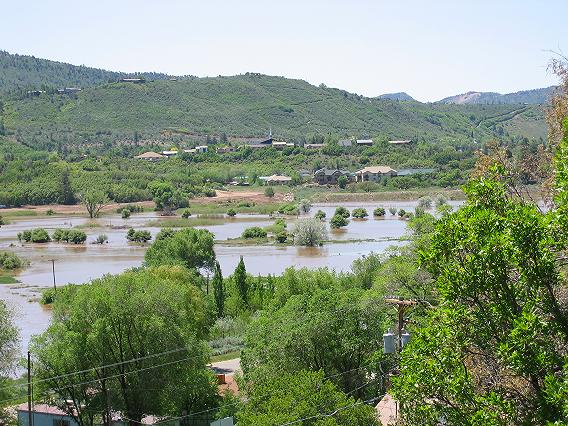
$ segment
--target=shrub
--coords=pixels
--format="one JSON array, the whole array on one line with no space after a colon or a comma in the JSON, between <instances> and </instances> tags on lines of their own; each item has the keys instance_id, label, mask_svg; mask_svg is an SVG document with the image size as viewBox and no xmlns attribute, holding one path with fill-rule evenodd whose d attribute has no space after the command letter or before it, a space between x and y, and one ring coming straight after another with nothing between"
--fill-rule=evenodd
<instances>
[{"instance_id":1,"label":"shrub","mask_svg":"<svg viewBox=\"0 0 568 426\"><path fill-rule=\"evenodd\" d=\"M390 206L389 211L391 215L395 215L397 213L397 209L395 207L391 207Z\"/></svg>"},{"instance_id":2,"label":"shrub","mask_svg":"<svg viewBox=\"0 0 568 426\"><path fill-rule=\"evenodd\" d=\"M438 207L439 209L440 206L448 204L448 200L447 199L443 194L438 194L435 201L436 207Z\"/></svg>"},{"instance_id":3,"label":"shrub","mask_svg":"<svg viewBox=\"0 0 568 426\"><path fill-rule=\"evenodd\" d=\"M177 231L176 231L171 228L162 228L158 233L155 238L155 241L158 241L172 237Z\"/></svg>"},{"instance_id":4,"label":"shrub","mask_svg":"<svg viewBox=\"0 0 568 426\"><path fill-rule=\"evenodd\" d=\"M145 211L143 207L138 205L128 204L128 205L121 207L120 207L115 211L118 213L122 213L123 210L127 210L131 213L137 213Z\"/></svg>"},{"instance_id":5,"label":"shrub","mask_svg":"<svg viewBox=\"0 0 568 426\"><path fill-rule=\"evenodd\" d=\"M254 206L256 204L246 201L242 201L237 204L238 209L239 208L249 208Z\"/></svg>"},{"instance_id":6,"label":"shrub","mask_svg":"<svg viewBox=\"0 0 568 426\"><path fill-rule=\"evenodd\" d=\"M37 228L30 230L26 230L22 232L17 235L19 241L29 242L36 243L45 243L51 241L50 237L46 230L42 228Z\"/></svg>"},{"instance_id":7,"label":"shrub","mask_svg":"<svg viewBox=\"0 0 568 426\"><path fill-rule=\"evenodd\" d=\"M266 238L267 234L267 232L263 229L259 227L251 227L246 229L245 229L242 234L242 238L248 239L261 238Z\"/></svg>"},{"instance_id":8,"label":"shrub","mask_svg":"<svg viewBox=\"0 0 568 426\"><path fill-rule=\"evenodd\" d=\"M207 197L215 197L216 195L216 191L213 189L205 189L203 192L203 194Z\"/></svg>"},{"instance_id":9,"label":"shrub","mask_svg":"<svg viewBox=\"0 0 568 426\"><path fill-rule=\"evenodd\" d=\"M55 230L52 235L52 239L57 242L64 241L68 241L68 230L59 228Z\"/></svg>"},{"instance_id":10,"label":"shrub","mask_svg":"<svg viewBox=\"0 0 568 426\"><path fill-rule=\"evenodd\" d=\"M305 214L309 212L311 209L312 205L310 201L306 199L302 199L299 203L298 206L298 210L299 208L300 212Z\"/></svg>"},{"instance_id":11,"label":"shrub","mask_svg":"<svg viewBox=\"0 0 568 426\"><path fill-rule=\"evenodd\" d=\"M287 241L288 237L288 233L286 231L282 231L278 233L275 238L276 238L277 243L284 243Z\"/></svg>"},{"instance_id":12,"label":"shrub","mask_svg":"<svg viewBox=\"0 0 568 426\"><path fill-rule=\"evenodd\" d=\"M182 218L186 218L186 219L190 217L191 215L191 213L189 209L185 209L182 213L182 215L181 213Z\"/></svg>"},{"instance_id":13,"label":"shrub","mask_svg":"<svg viewBox=\"0 0 568 426\"><path fill-rule=\"evenodd\" d=\"M422 217L425 213L425 209L422 207L421 206L417 206L415 209L415 213L414 213L416 217Z\"/></svg>"},{"instance_id":14,"label":"shrub","mask_svg":"<svg viewBox=\"0 0 568 426\"><path fill-rule=\"evenodd\" d=\"M382 207L377 207L373 212L373 216L377 217L381 217L385 216L386 213L384 208Z\"/></svg>"},{"instance_id":15,"label":"shrub","mask_svg":"<svg viewBox=\"0 0 568 426\"><path fill-rule=\"evenodd\" d=\"M402 218L404 218L406 215L406 211L404 209L400 209L398 212L398 216Z\"/></svg>"},{"instance_id":16,"label":"shrub","mask_svg":"<svg viewBox=\"0 0 568 426\"><path fill-rule=\"evenodd\" d=\"M108 242L108 238L106 234L99 234L95 240L94 243L97 244L103 244L107 242Z\"/></svg>"},{"instance_id":17,"label":"shrub","mask_svg":"<svg viewBox=\"0 0 568 426\"><path fill-rule=\"evenodd\" d=\"M54 289L52 288L47 288L42 291L42 295L40 300L40 304L45 305L54 303L56 294Z\"/></svg>"},{"instance_id":18,"label":"shrub","mask_svg":"<svg viewBox=\"0 0 568 426\"><path fill-rule=\"evenodd\" d=\"M420 207L423 209L430 209L432 206L432 198L428 196L424 196L418 199L418 207Z\"/></svg>"},{"instance_id":19,"label":"shrub","mask_svg":"<svg viewBox=\"0 0 568 426\"><path fill-rule=\"evenodd\" d=\"M294 237L294 243L297 245L313 247L314 246L322 245L327 238L327 231L324 224L320 220L313 218L305 218L307 219L302 219L297 222L292 233Z\"/></svg>"},{"instance_id":20,"label":"shrub","mask_svg":"<svg viewBox=\"0 0 568 426\"><path fill-rule=\"evenodd\" d=\"M227 211L227 215L230 217L232 217L236 216L237 213L236 212L233 208L231 208Z\"/></svg>"},{"instance_id":21,"label":"shrub","mask_svg":"<svg viewBox=\"0 0 568 426\"><path fill-rule=\"evenodd\" d=\"M0 269L10 270L17 269L21 268L23 266L23 262L15 253L2 251L4 252L0 252Z\"/></svg>"},{"instance_id":22,"label":"shrub","mask_svg":"<svg viewBox=\"0 0 568 426\"><path fill-rule=\"evenodd\" d=\"M346 186L348 182L348 180L346 176L343 175L338 178L338 184L339 188L344 189Z\"/></svg>"},{"instance_id":23,"label":"shrub","mask_svg":"<svg viewBox=\"0 0 568 426\"><path fill-rule=\"evenodd\" d=\"M140 230L136 231L132 227L127 233L126 237L128 241L134 242L145 243L151 240L151 235L149 231L145 230Z\"/></svg>"},{"instance_id":24,"label":"shrub","mask_svg":"<svg viewBox=\"0 0 568 426\"><path fill-rule=\"evenodd\" d=\"M339 214L335 214L330 221L330 225L332 229L338 229L347 226L349 222L345 217Z\"/></svg>"},{"instance_id":25,"label":"shrub","mask_svg":"<svg viewBox=\"0 0 568 426\"><path fill-rule=\"evenodd\" d=\"M271 187L269 186L265 189L264 194L264 195L270 198L274 197L274 189Z\"/></svg>"},{"instance_id":26,"label":"shrub","mask_svg":"<svg viewBox=\"0 0 568 426\"><path fill-rule=\"evenodd\" d=\"M326 213L323 211L322 210L318 210L315 215L314 218L319 219L317 220L323 221L326 217Z\"/></svg>"},{"instance_id":27,"label":"shrub","mask_svg":"<svg viewBox=\"0 0 568 426\"><path fill-rule=\"evenodd\" d=\"M122 220L123 219L127 219L129 218L131 214L130 210L126 209L123 209L121 213Z\"/></svg>"},{"instance_id":28,"label":"shrub","mask_svg":"<svg viewBox=\"0 0 568 426\"><path fill-rule=\"evenodd\" d=\"M48 209L46 212L46 215L49 216L53 216L55 213L56 212L52 209Z\"/></svg>"},{"instance_id":29,"label":"shrub","mask_svg":"<svg viewBox=\"0 0 568 426\"><path fill-rule=\"evenodd\" d=\"M287 204L282 206L281 206L278 212L282 214L289 215L298 215L299 213L299 207L294 204Z\"/></svg>"},{"instance_id":30,"label":"shrub","mask_svg":"<svg viewBox=\"0 0 568 426\"><path fill-rule=\"evenodd\" d=\"M348 209L342 206L338 206L335 211L334 216L338 215L341 216L346 219L350 217L350 213Z\"/></svg>"},{"instance_id":31,"label":"shrub","mask_svg":"<svg viewBox=\"0 0 568 426\"><path fill-rule=\"evenodd\" d=\"M368 217L368 212L363 208L355 208L352 212L352 216L353 218L362 219L366 217Z\"/></svg>"},{"instance_id":32,"label":"shrub","mask_svg":"<svg viewBox=\"0 0 568 426\"><path fill-rule=\"evenodd\" d=\"M68 241L74 244L81 244L85 242L87 238L87 237L86 233L80 230L74 229L73 229L69 231L68 236Z\"/></svg>"}]
</instances>

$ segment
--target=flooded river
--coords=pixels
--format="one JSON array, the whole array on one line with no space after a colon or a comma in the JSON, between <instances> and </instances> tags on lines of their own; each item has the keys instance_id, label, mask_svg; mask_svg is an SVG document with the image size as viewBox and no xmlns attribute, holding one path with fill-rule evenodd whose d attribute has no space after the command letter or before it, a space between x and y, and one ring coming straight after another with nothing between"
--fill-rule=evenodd
<instances>
[{"instance_id":1,"label":"flooded river","mask_svg":"<svg viewBox=\"0 0 568 426\"><path fill-rule=\"evenodd\" d=\"M133 214L127 221L117 215L104 217L93 221L80 217L27 217L11 220L11 223L0 228L0 250L8 248L30 262L29 266L18 275L19 284L9 285L0 285L0 295L15 312L17 321L22 333L22 351L26 350L30 337L45 330L50 320L50 312L37 302L41 289L53 286L52 259L55 265L56 284L81 283L109 274L119 273L127 269L141 265L147 247L129 243L125 237L128 227L149 230L154 237L160 228L149 226L153 221L165 220L154 213ZM265 227L273 223L274 219L260 215L251 216L245 215L210 226L197 226L211 231L216 237L215 251L224 275L231 275L242 255L248 272L254 275L279 274L290 266L313 268L326 267L340 271L348 271L354 260L372 252L381 253L390 246L402 243L398 240L406 232L406 222L388 212L389 207L413 211L417 203L409 202L384 202L379 204L388 210L385 219L373 219L372 212L378 204L362 203L340 203L350 210L357 207L365 207L371 216L365 220L352 220L344 230L330 232L330 239L335 242L316 248L268 245L258 246L234 246L223 244L224 240L239 237L246 228L253 226ZM88 236L86 245L77 246L52 242L45 244L20 244L17 239L18 232L43 226L50 234L58 228L83 227ZM308 216L313 216L319 208L330 218L338 204L315 204ZM98 234L107 234L109 242L103 245L89 244ZM296 218L287 219L288 229L292 229ZM97 227L84 227L90 222L96 222ZM460 202L451 202L455 208Z\"/></svg>"}]
</instances>

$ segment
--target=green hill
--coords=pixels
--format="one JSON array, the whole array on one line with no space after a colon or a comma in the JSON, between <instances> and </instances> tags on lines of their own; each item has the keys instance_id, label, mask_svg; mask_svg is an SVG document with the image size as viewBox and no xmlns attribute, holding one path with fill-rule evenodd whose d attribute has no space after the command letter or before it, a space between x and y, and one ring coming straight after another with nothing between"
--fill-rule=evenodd
<instances>
[{"instance_id":1,"label":"green hill","mask_svg":"<svg viewBox=\"0 0 568 426\"><path fill-rule=\"evenodd\" d=\"M109 71L90 67L73 65L26 55L11 54L5 51L0 51L0 92L8 93L20 90L35 90L68 87L77 87L81 88L95 86L129 76L127 73ZM150 79L168 79L168 75L160 73L134 73Z\"/></svg>"},{"instance_id":2,"label":"green hill","mask_svg":"<svg viewBox=\"0 0 568 426\"><path fill-rule=\"evenodd\" d=\"M551 87L521 91L513 93L503 94L492 92L476 92L472 91L466 93L445 98L439 101L439 103L454 104L546 104L556 89L556 86L549 86Z\"/></svg>"},{"instance_id":3,"label":"green hill","mask_svg":"<svg viewBox=\"0 0 568 426\"><path fill-rule=\"evenodd\" d=\"M429 140L443 138L475 140L481 141L499 137L524 136L524 129L530 128L532 137L545 136L545 126L541 107L524 105L462 105L426 104L367 98L341 90L314 86L304 81L256 74L249 74L230 77L198 78L173 81L165 80L149 81L143 84L123 83L109 83L70 95L47 93L37 96L7 99L4 103L3 120L7 130L30 136L35 143L44 144L50 141L82 142L99 138L108 140L131 139L135 133L142 139L163 138L165 129L180 133L217 135L221 133L241 137L263 137L270 127L277 138L292 139L312 134L364 137L404 138Z\"/></svg>"}]
</instances>

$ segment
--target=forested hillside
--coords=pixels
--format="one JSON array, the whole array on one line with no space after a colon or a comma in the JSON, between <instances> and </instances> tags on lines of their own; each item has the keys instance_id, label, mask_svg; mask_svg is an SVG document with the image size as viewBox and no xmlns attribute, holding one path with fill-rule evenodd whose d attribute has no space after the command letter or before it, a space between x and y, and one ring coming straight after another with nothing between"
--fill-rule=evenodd
<instances>
[{"instance_id":1,"label":"forested hillside","mask_svg":"<svg viewBox=\"0 0 568 426\"><path fill-rule=\"evenodd\" d=\"M439 103L456 104L546 104L556 89L555 85L550 87L521 91L513 93L503 94L492 92L477 92L473 91L445 98L439 101Z\"/></svg>"},{"instance_id":2,"label":"forested hillside","mask_svg":"<svg viewBox=\"0 0 568 426\"><path fill-rule=\"evenodd\" d=\"M5 51L0 51L0 91L5 93L21 90L36 90L65 87L89 87L120 79L130 74L110 71L84 66L78 66L65 63L38 58L26 55L11 54ZM161 79L170 78L166 74L158 73L138 73L152 79Z\"/></svg>"},{"instance_id":3,"label":"forested hillside","mask_svg":"<svg viewBox=\"0 0 568 426\"><path fill-rule=\"evenodd\" d=\"M155 139L167 130L182 134L187 133L216 135L223 133L234 136L261 137L271 128L277 138L298 139L311 134L365 137L405 138L421 140L452 139L485 141L490 139L523 136L527 127L532 129L531 138L545 136L545 126L541 107L520 105L467 105L463 106L392 101L367 98L341 90L313 86L304 81L254 74L229 77L201 78L173 81L149 81L143 84L123 83L110 83L71 95L45 94L6 101L3 110L3 121L8 131L19 133L23 138L39 147L49 147L56 143L83 143L88 140L105 138L111 142L133 138L136 133L138 139Z\"/></svg>"}]
</instances>

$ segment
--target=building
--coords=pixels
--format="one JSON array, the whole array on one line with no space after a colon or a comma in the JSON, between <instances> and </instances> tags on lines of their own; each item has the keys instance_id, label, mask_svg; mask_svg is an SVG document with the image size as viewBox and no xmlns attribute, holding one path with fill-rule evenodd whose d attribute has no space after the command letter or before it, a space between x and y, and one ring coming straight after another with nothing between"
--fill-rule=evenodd
<instances>
[{"instance_id":1,"label":"building","mask_svg":"<svg viewBox=\"0 0 568 426\"><path fill-rule=\"evenodd\" d=\"M266 185L285 185L291 183L292 179L291 177L280 175L276 175L276 174L266 178L265 181Z\"/></svg>"},{"instance_id":2,"label":"building","mask_svg":"<svg viewBox=\"0 0 568 426\"><path fill-rule=\"evenodd\" d=\"M397 171L388 166L372 166L370 167L366 167L356 172L356 182L366 182L368 181L375 182L379 181L382 177L387 176L397 176Z\"/></svg>"},{"instance_id":3,"label":"building","mask_svg":"<svg viewBox=\"0 0 568 426\"><path fill-rule=\"evenodd\" d=\"M351 147L353 143L354 142L350 139L343 139L345 140L340 140L338 141L338 145L344 147Z\"/></svg>"},{"instance_id":4,"label":"building","mask_svg":"<svg viewBox=\"0 0 568 426\"><path fill-rule=\"evenodd\" d=\"M326 145L324 144L306 144L305 143L304 148L309 149L320 149L324 147Z\"/></svg>"},{"instance_id":5,"label":"building","mask_svg":"<svg viewBox=\"0 0 568 426\"><path fill-rule=\"evenodd\" d=\"M137 159L140 159L148 161L156 161L166 157L165 156L161 154L151 151L149 151L134 157Z\"/></svg>"},{"instance_id":6,"label":"building","mask_svg":"<svg viewBox=\"0 0 568 426\"><path fill-rule=\"evenodd\" d=\"M225 147L220 147L216 149L216 152L219 154L233 152L237 151L236 150L236 148L232 146L229 146Z\"/></svg>"},{"instance_id":7,"label":"building","mask_svg":"<svg viewBox=\"0 0 568 426\"><path fill-rule=\"evenodd\" d=\"M373 144L373 140L371 139L357 139L356 142L357 146L372 146Z\"/></svg>"},{"instance_id":8,"label":"building","mask_svg":"<svg viewBox=\"0 0 568 426\"><path fill-rule=\"evenodd\" d=\"M69 88L65 88L57 89L57 93L60 94L67 94L76 93L82 90L80 89L82 88L72 87L67 87Z\"/></svg>"},{"instance_id":9,"label":"building","mask_svg":"<svg viewBox=\"0 0 568 426\"><path fill-rule=\"evenodd\" d=\"M166 150L161 153L165 156L168 157L174 156L178 154L178 151L176 150Z\"/></svg>"},{"instance_id":10,"label":"building","mask_svg":"<svg viewBox=\"0 0 568 426\"><path fill-rule=\"evenodd\" d=\"M335 169L327 169L323 168L325 169L320 169L315 172L313 177L314 181L320 185L324 185L328 184L332 185L336 185L340 176L346 176L348 180L351 180L351 173L347 171L343 170Z\"/></svg>"},{"instance_id":11,"label":"building","mask_svg":"<svg viewBox=\"0 0 568 426\"><path fill-rule=\"evenodd\" d=\"M406 145L411 143L413 141L411 140L391 140L387 142L392 145Z\"/></svg>"},{"instance_id":12,"label":"building","mask_svg":"<svg viewBox=\"0 0 568 426\"><path fill-rule=\"evenodd\" d=\"M196 153L196 149L184 149L183 151L185 152L183 153L194 154Z\"/></svg>"},{"instance_id":13,"label":"building","mask_svg":"<svg viewBox=\"0 0 568 426\"><path fill-rule=\"evenodd\" d=\"M57 407L44 404L34 404L32 411L32 422L34 426L79 426L77 421L69 414ZM27 403L23 403L17 407L18 426L29 426L29 413Z\"/></svg>"},{"instance_id":14,"label":"building","mask_svg":"<svg viewBox=\"0 0 568 426\"><path fill-rule=\"evenodd\" d=\"M279 148L281 149L286 147L289 145L284 141L273 141L272 144L272 146L278 149ZM292 145L293 147L293 144Z\"/></svg>"},{"instance_id":15,"label":"building","mask_svg":"<svg viewBox=\"0 0 568 426\"><path fill-rule=\"evenodd\" d=\"M123 78L119 80L119 82L134 83L138 84L141 83L145 83L145 79L143 78Z\"/></svg>"},{"instance_id":16,"label":"building","mask_svg":"<svg viewBox=\"0 0 568 426\"><path fill-rule=\"evenodd\" d=\"M196 146L195 149L197 153L204 153L208 152L208 146L204 145L200 146Z\"/></svg>"}]
</instances>

